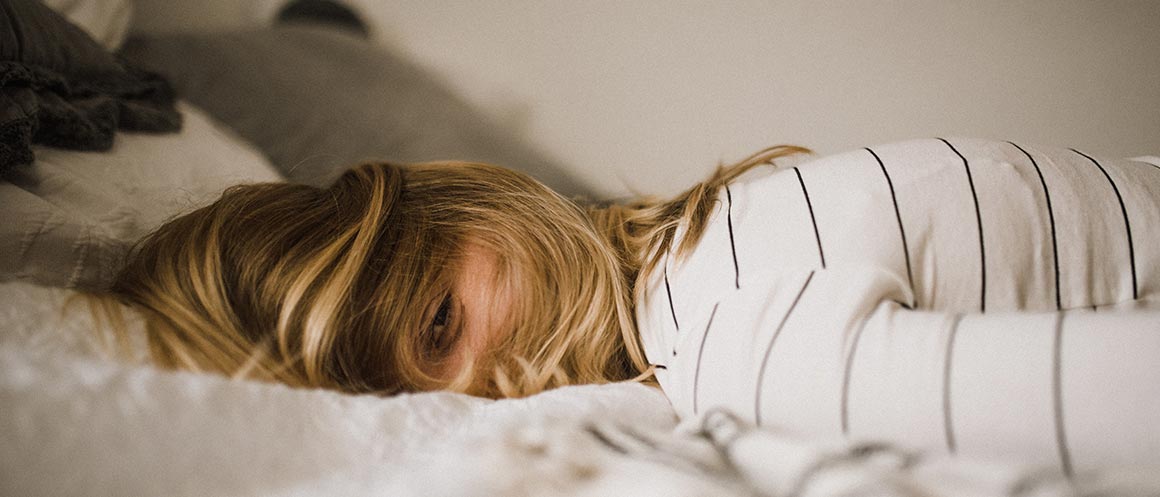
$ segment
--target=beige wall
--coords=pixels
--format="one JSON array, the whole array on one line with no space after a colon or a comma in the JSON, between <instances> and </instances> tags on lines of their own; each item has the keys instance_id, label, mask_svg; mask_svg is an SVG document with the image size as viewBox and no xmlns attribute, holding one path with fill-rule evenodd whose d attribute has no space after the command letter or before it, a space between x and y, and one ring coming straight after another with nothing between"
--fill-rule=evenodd
<instances>
[{"instance_id":1,"label":"beige wall","mask_svg":"<svg viewBox=\"0 0 1160 497\"><path fill-rule=\"evenodd\" d=\"M385 37L444 73L478 103L525 121L528 133L545 149L586 172L585 178L609 194L623 194L628 186L647 192L673 192L698 178L719 160L733 160L766 145L790 141L827 153L903 138L945 135L991 137L1079 147L1106 155L1160 154L1160 1L865 1L833 2L754 0L719 2L616 1L562 2L496 0L462 2L394 1L375 6Z\"/></svg>"},{"instance_id":2,"label":"beige wall","mask_svg":"<svg viewBox=\"0 0 1160 497\"><path fill-rule=\"evenodd\" d=\"M1160 154L1160 1L1002 0L972 1L880 1L736 0L727 2L478 0L467 2L416 0L352 0L365 7L384 40L408 52L443 75L476 103L524 129L540 147L582 171L584 179L607 195L624 195L630 190L670 194L702 176L720 160L733 160L769 144L791 142L829 153L886 141L925 136L978 136L1069 146L1114 156Z\"/></svg>"}]
</instances>

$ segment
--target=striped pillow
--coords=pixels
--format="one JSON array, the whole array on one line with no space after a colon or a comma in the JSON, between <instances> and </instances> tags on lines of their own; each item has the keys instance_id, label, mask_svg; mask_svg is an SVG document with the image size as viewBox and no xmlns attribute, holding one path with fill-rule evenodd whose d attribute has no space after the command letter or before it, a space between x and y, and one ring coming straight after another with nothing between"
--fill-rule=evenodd
<instances>
[{"instance_id":1,"label":"striped pillow","mask_svg":"<svg viewBox=\"0 0 1160 497\"><path fill-rule=\"evenodd\" d=\"M643 341L663 389L682 416L698 415L713 408L726 408L757 423L811 436L891 441L908 447L985 457L1009 457L1071 471L1125 464L1160 465L1160 290L1160 165L1137 160L1109 160L1078 151L972 139L929 139L867 148L829 157L724 187L703 239L686 259L669 259L649 276L637 316Z\"/></svg>"}]
</instances>

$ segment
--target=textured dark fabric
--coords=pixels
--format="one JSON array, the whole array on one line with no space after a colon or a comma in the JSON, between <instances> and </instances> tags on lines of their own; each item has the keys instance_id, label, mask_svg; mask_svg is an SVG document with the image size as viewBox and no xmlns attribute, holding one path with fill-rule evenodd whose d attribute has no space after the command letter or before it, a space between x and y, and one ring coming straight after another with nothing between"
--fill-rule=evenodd
<instances>
[{"instance_id":1,"label":"textured dark fabric","mask_svg":"<svg viewBox=\"0 0 1160 497\"><path fill-rule=\"evenodd\" d=\"M466 160L492 163L523 171L567 196L589 194L566 170L469 106L434 77L405 58L342 29L322 24L294 23L267 29L224 33L141 36L130 38L120 53L127 59L166 76L181 95L258 146L291 181L324 186L352 165L367 159L404 163L434 160Z\"/></svg>"},{"instance_id":2,"label":"textured dark fabric","mask_svg":"<svg viewBox=\"0 0 1160 497\"><path fill-rule=\"evenodd\" d=\"M124 65L80 29L37 0L3 0L0 4L0 140L0 176L19 165L34 161L32 143L77 150L106 150L111 147L116 130L171 132L180 129L181 118L174 106L174 95L170 86L160 77Z\"/></svg>"}]
</instances>

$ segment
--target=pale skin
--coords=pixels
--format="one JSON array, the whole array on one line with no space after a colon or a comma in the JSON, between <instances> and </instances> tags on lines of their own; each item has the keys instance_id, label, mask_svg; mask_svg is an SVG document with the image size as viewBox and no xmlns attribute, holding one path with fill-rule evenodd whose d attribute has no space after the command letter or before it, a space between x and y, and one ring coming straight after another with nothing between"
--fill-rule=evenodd
<instances>
[{"instance_id":1,"label":"pale skin","mask_svg":"<svg viewBox=\"0 0 1160 497\"><path fill-rule=\"evenodd\" d=\"M450 305L442 325L437 318L435 333L449 333L455 337L450 354L434 370L435 376L448 379L458 373L469 355L479 356L491 343L505 332L510 313L511 293L498 285L500 273L500 262L498 257L491 249L472 243L466 248L460 263L460 269L452 285Z\"/></svg>"}]
</instances>

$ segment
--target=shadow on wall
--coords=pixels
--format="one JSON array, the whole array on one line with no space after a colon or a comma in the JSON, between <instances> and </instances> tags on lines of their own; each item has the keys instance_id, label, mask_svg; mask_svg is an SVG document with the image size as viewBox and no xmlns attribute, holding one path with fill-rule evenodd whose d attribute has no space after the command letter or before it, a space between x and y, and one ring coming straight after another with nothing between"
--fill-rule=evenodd
<instances>
[{"instance_id":1,"label":"shadow on wall","mask_svg":"<svg viewBox=\"0 0 1160 497\"><path fill-rule=\"evenodd\" d=\"M731 161L772 143L797 143L827 154L884 141L939 135L976 136L1080 147L1110 157L1156 154L1160 128L1160 29L1160 3L1146 0L1095 3L1083 0L954 3L905 0L890 2L837 2L740 0L678 6L668 2L552 2L505 0L435 4L418 0L348 0L370 20L376 39L401 49L446 78L473 103L494 115L526 119L526 137L575 169L582 180L606 196L622 196L630 190L670 194L703 177L718 161ZM244 2L213 0L201 7L260 17L275 0ZM138 13L156 15L161 0L138 0ZM164 23L141 20L142 28L164 28Z\"/></svg>"}]
</instances>

